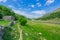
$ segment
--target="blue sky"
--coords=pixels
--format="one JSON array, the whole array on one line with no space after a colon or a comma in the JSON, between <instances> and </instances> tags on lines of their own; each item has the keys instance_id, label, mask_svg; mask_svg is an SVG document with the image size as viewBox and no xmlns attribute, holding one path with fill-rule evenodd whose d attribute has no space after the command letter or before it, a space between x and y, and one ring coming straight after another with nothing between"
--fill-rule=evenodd
<instances>
[{"instance_id":1,"label":"blue sky","mask_svg":"<svg viewBox=\"0 0 60 40\"><path fill-rule=\"evenodd\" d=\"M15 13L23 15L29 18L37 18L42 16L47 13L51 12L59 8L60 8L60 0L0 0L0 4L4 5L12 9Z\"/></svg>"}]
</instances>

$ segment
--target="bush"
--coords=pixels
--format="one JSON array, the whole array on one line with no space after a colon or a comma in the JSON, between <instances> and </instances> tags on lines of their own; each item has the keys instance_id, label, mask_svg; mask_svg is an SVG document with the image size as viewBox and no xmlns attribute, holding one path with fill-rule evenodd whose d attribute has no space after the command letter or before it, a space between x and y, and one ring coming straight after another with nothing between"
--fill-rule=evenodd
<instances>
[{"instance_id":1,"label":"bush","mask_svg":"<svg viewBox=\"0 0 60 40\"><path fill-rule=\"evenodd\" d=\"M1 20L3 16L0 12L0 18Z\"/></svg>"},{"instance_id":2,"label":"bush","mask_svg":"<svg viewBox=\"0 0 60 40\"><path fill-rule=\"evenodd\" d=\"M26 25L27 21L27 19L26 18L22 16L19 20L20 24L22 25Z\"/></svg>"},{"instance_id":3,"label":"bush","mask_svg":"<svg viewBox=\"0 0 60 40\"><path fill-rule=\"evenodd\" d=\"M2 40L13 40L11 34L12 29L7 27L6 26L5 31L2 38L4 39Z\"/></svg>"},{"instance_id":4,"label":"bush","mask_svg":"<svg viewBox=\"0 0 60 40\"><path fill-rule=\"evenodd\" d=\"M20 36L19 37L20 33L20 32L17 31L19 30L13 30L13 29L9 27L5 27L4 33L2 37L3 39L4 40L19 40Z\"/></svg>"}]
</instances>

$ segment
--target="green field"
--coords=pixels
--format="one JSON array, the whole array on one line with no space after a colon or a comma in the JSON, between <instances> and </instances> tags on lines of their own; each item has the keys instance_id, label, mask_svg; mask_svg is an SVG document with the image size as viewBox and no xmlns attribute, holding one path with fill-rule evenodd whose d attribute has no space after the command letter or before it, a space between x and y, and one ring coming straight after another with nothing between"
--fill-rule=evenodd
<instances>
[{"instance_id":1,"label":"green field","mask_svg":"<svg viewBox=\"0 0 60 40\"><path fill-rule=\"evenodd\" d=\"M23 26L21 26L22 31L23 33L23 37L22 35L23 40L60 40L60 25L58 24L45 23L43 23L39 21L28 21L27 25ZM18 40L19 39L19 35L18 31L19 31L17 26L16 23L13 27L13 29L16 29L11 31L9 29L8 31L15 34L16 36L14 37L17 37L13 40ZM4 21L0 21L0 25L4 24L5 25L6 25L10 22ZM13 36L13 35L12 34L12 36Z\"/></svg>"},{"instance_id":2,"label":"green field","mask_svg":"<svg viewBox=\"0 0 60 40\"><path fill-rule=\"evenodd\" d=\"M7 26L9 25L9 21L4 21L0 20L0 25L4 25Z\"/></svg>"},{"instance_id":3,"label":"green field","mask_svg":"<svg viewBox=\"0 0 60 40\"><path fill-rule=\"evenodd\" d=\"M37 21L32 21L28 22L29 23L25 26L23 26L21 27L23 31L23 40L60 40L60 25L56 24L45 23L41 23Z\"/></svg>"}]
</instances>

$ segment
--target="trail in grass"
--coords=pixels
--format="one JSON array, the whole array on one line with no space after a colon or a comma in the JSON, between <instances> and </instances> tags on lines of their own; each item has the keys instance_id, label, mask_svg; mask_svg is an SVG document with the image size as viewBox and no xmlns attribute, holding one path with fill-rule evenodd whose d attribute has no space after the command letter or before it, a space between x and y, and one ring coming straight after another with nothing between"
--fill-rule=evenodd
<instances>
[{"instance_id":1,"label":"trail in grass","mask_svg":"<svg viewBox=\"0 0 60 40\"><path fill-rule=\"evenodd\" d=\"M22 31L19 24L18 23L18 28L20 33L20 37L19 40L22 40Z\"/></svg>"}]
</instances>

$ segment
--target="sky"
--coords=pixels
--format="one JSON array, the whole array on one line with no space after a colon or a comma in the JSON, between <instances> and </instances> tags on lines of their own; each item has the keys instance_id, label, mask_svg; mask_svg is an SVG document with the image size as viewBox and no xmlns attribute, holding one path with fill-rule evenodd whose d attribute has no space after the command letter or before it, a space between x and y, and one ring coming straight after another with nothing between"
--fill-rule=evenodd
<instances>
[{"instance_id":1,"label":"sky","mask_svg":"<svg viewBox=\"0 0 60 40\"><path fill-rule=\"evenodd\" d=\"M28 18L36 18L40 17L44 15L57 9L60 8L60 0L0 0L0 6L1 4L6 6L7 7L11 8L14 12L20 15L23 15L27 17Z\"/></svg>"}]
</instances>

